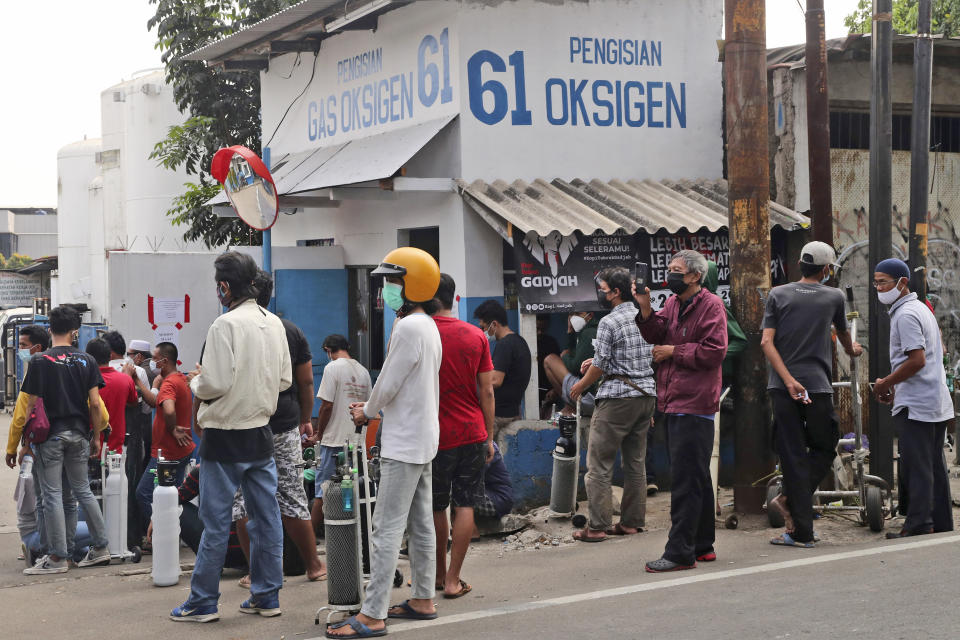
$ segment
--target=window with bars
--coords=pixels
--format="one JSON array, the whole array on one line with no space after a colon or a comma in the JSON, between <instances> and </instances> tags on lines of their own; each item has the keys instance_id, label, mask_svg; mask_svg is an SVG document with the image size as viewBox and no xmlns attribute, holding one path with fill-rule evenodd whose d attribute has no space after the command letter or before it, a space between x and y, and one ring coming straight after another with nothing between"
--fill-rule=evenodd
<instances>
[{"instance_id":1,"label":"window with bars","mask_svg":"<svg viewBox=\"0 0 960 640\"><path fill-rule=\"evenodd\" d=\"M830 111L830 147L840 149L869 149L870 135L870 114L863 112L841 111ZM960 152L960 116L939 116L933 115L931 119L930 146L931 151L956 153ZM911 115L894 114L892 124L892 150L910 150L911 124Z\"/></svg>"}]
</instances>

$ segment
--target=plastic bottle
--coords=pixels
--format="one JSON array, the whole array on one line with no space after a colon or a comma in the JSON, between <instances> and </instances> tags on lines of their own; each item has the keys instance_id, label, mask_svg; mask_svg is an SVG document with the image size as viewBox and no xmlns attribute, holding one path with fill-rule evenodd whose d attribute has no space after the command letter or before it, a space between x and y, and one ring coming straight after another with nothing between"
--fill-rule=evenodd
<instances>
[{"instance_id":1,"label":"plastic bottle","mask_svg":"<svg viewBox=\"0 0 960 640\"><path fill-rule=\"evenodd\" d=\"M158 459L157 482L153 494L153 512L152 516L153 530L152 538L153 554L152 576L155 586L172 586L178 583L180 574L179 553L179 539L180 533L178 495L176 484L176 461L170 461Z\"/></svg>"},{"instance_id":2,"label":"plastic bottle","mask_svg":"<svg viewBox=\"0 0 960 640\"><path fill-rule=\"evenodd\" d=\"M344 511L348 513L353 513L353 482L349 475L344 475L341 487L341 494L343 502Z\"/></svg>"},{"instance_id":3,"label":"plastic bottle","mask_svg":"<svg viewBox=\"0 0 960 640\"><path fill-rule=\"evenodd\" d=\"M104 517L111 556L122 556L126 550L127 526L127 516L126 511L128 490L121 455L112 453L107 456L107 463L108 475L105 482L103 492Z\"/></svg>"},{"instance_id":4,"label":"plastic bottle","mask_svg":"<svg viewBox=\"0 0 960 640\"><path fill-rule=\"evenodd\" d=\"M31 477L32 473L32 468L34 460L32 455L26 455L23 459L21 465L20 472L19 474L21 478L27 478Z\"/></svg>"}]
</instances>

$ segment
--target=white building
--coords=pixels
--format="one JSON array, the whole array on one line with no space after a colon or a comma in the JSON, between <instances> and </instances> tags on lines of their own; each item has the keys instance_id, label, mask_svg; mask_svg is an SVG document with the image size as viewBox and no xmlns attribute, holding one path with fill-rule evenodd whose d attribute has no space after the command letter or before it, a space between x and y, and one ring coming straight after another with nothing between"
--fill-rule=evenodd
<instances>
[{"instance_id":1,"label":"white building","mask_svg":"<svg viewBox=\"0 0 960 640\"><path fill-rule=\"evenodd\" d=\"M184 227L175 227L165 213L190 177L184 171L168 171L149 158L155 144L166 136L168 128L183 121L161 70L143 73L101 92L102 138L69 144L58 152L59 196L58 204L59 268L51 284L53 305L64 303L86 304L88 311L83 320L119 329L127 339L141 338L154 342L162 337L180 343L183 363L194 364L207 328L219 309L212 293L212 263L215 253L207 251L203 245L183 242ZM184 322L182 310L178 322L152 322L150 300L191 300L190 322Z\"/></svg>"},{"instance_id":2,"label":"white building","mask_svg":"<svg viewBox=\"0 0 960 640\"><path fill-rule=\"evenodd\" d=\"M722 179L722 75L716 47L723 26L721 0L578 1L492 0L405 2L304 0L256 25L186 56L215 66L261 69L262 138L281 199L282 214L272 231L273 246L308 248L323 293L316 303L298 298L305 315L326 314L325 333L344 332L359 349L360 360L376 370L393 317L384 307L368 271L397 245L414 245L431 252L458 284L460 318L468 319L481 302L492 297L505 302L513 324L536 350L534 312L561 312L597 305L593 277L606 264L632 265L638 259L654 263L680 244L699 247L720 261L726 260L726 186ZM772 223L790 229L806 220L780 207L771 212ZM536 415L536 377L527 389L527 414ZM283 309L283 282L278 279L278 308L296 314L295 304Z\"/></svg>"}]
</instances>

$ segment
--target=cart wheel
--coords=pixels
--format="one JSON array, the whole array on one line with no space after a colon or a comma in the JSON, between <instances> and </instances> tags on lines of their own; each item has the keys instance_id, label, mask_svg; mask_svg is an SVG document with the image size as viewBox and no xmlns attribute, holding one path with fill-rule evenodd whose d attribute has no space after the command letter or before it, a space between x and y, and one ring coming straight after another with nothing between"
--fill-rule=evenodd
<instances>
[{"instance_id":1,"label":"cart wheel","mask_svg":"<svg viewBox=\"0 0 960 640\"><path fill-rule=\"evenodd\" d=\"M142 559L142 549L138 546L133 546L130 550L132 554L131 563L140 563Z\"/></svg>"},{"instance_id":2,"label":"cart wheel","mask_svg":"<svg viewBox=\"0 0 960 640\"><path fill-rule=\"evenodd\" d=\"M785 522L784 519L778 511L770 507L770 502L780 494L780 484L778 483L768 485L766 501L768 522L772 528L781 528L785 526Z\"/></svg>"},{"instance_id":3,"label":"cart wheel","mask_svg":"<svg viewBox=\"0 0 960 640\"><path fill-rule=\"evenodd\" d=\"M587 524L587 519L585 515L581 514L578 514L573 516L571 524L576 528L584 528Z\"/></svg>"},{"instance_id":4,"label":"cart wheel","mask_svg":"<svg viewBox=\"0 0 960 640\"><path fill-rule=\"evenodd\" d=\"M874 486L868 486L866 496L866 510L867 522L871 531L876 532L882 531L885 525L883 509L883 493L880 487Z\"/></svg>"},{"instance_id":5,"label":"cart wheel","mask_svg":"<svg viewBox=\"0 0 960 640\"><path fill-rule=\"evenodd\" d=\"M732 530L737 529L739 522L738 518L736 514L731 514L726 517L724 524L726 529Z\"/></svg>"}]
</instances>

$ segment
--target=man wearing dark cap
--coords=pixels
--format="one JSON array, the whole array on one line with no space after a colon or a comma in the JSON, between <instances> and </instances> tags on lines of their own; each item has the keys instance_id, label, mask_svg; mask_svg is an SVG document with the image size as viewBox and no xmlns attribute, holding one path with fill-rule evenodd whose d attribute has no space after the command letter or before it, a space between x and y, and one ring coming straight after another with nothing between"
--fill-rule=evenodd
<instances>
[{"instance_id":1,"label":"man wearing dark cap","mask_svg":"<svg viewBox=\"0 0 960 640\"><path fill-rule=\"evenodd\" d=\"M836 328L837 339L851 358L862 354L861 346L852 340L847 328L843 294L837 289L826 285L837 257L833 248L823 242L813 241L802 247L799 265L802 277L798 282L772 288L766 303L761 346L770 365L768 389L773 407L775 426L775 443L783 475L782 493L767 507L781 511L785 520L787 531L771 540L771 544L811 548L814 544L812 495L831 467L839 437L838 425L833 403L832 375L831 324Z\"/></svg>"},{"instance_id":2,"label":"man wearing dark cap","mask_svg":"<svg viewBox=\"0 0 960 640\"><path fill-rule=\"evenodd\" d=\"M880 402L891 405L899 441L901 469L909 499L905 521L900 531L887 533L887 538L893 538L954 530L948 472L943 450L947 421L954 417L953 404L945 380L940 332L935 318L926 305L909 288L910 272L906 263L897 259L887 259L876 265L873 282L880 302L889 306L890 324L889 354L892 373L875 381L874 392Z\"/></svg>"}]
</instances>

